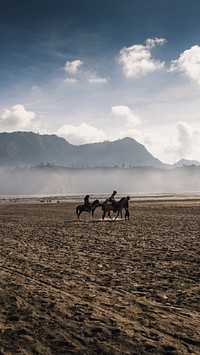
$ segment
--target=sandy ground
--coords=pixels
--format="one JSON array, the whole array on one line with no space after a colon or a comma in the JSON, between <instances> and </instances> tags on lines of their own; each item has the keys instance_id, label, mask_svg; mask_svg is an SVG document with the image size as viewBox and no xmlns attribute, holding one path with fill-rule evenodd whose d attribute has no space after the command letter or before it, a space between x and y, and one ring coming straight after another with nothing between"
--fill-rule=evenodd
<instances>
[{"instance_id":1,"label":"sandy ground","mask_svg":"<svg viewBox=\"0 0 200 355\"><path fill-rule=\"evenodd\" d=\"M101 220L101 210L96 211L94 221L88 213L82 213L79 223L76 218L75 211L76 202L46 203L0 203L1 269L1 295L0 299L1 313L0 327L1 331L1 354L121 354L200 354L199 276L200 200L162 201L132 201L130 207L131 221L120 220L115 221Z\"/></svg>"}]
</instances>

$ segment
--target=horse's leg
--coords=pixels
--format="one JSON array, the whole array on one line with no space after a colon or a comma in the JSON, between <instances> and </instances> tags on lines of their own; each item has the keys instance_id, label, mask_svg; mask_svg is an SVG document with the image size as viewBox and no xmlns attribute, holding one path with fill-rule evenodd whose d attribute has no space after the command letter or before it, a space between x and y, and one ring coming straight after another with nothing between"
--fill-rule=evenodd
<instances>
[{"instance_id":1,"label":"horse's leg","mask_svg":"<svg viewBox=\"0 0 200 355\"><path fill-rule=\"evenodd\" d=\"M95 208L92 208L91 210L92 214L92 218L93 220L95 209Z\"/></svg>"},{"instance_id":2,"label":"horse's leg","mask_svg":"<svg viewBox=\"0 0 200 355\"><path fill-rule=\"evenodd\" d=\"M104 220L106 213L105 208L103 211L102 220Z\"/></svg>"},{"instance_id":3,"label":"horse's leg","mask_svg":"<svg viewBox=\"0 0 200 355\"><path fill-rule=\"evenodd\" d=\"M128 209L126 209L125 212L125 220L128 219L129 221L130 214Z\"/></svg>"},{"instance_id":4,"label":"horse's leg","mask_svg":"<svg viewBox=\"0 0 200 355\"><path fill-rule=\"evenodd\" d=\"M81 212L80 210L77 216L78 220L79 220L81 213Z\"/></svg>"},{"instance_id":5,"label":"horse's leg","mask_svg":"<svg viewBox=\"0 0 200 355\"><path fill-rule=\"evenodd\" d=\"M111 214L110 216L110 211L109 209L108 214L109 218L112 219Z\"/></svg>"},{"instance_id":6,"label":"horse's leg","mask_svg":"<svg viewBox=\"0 0 200 355\"><path fill-rule=\"evenodd\" d=\"M119 215L119 211L118 211L116 216L115 219L116 220L117 219Z\"/></svg>"},{"instance_id":7,"label":"horse's leg","mask_svg":"<svg viewBox=\"0 0 200 355\"><path fill-rule=\"evenodd\" d=\"M80 208L78 216L78 220L79 220L81 213L82 215L83 210L81 209Z\"/></svg>"},{"instance_id":8,"label":"horse's leg","mask_svg":"<svg viewBox=\"0 0 200 355\"><path fill-rule=\"evenodd\" d=\"M76 209L76 214L79 221L79 219L80 214L79 210L80 212L79 205Z\"/></svg>"}]
</instances>

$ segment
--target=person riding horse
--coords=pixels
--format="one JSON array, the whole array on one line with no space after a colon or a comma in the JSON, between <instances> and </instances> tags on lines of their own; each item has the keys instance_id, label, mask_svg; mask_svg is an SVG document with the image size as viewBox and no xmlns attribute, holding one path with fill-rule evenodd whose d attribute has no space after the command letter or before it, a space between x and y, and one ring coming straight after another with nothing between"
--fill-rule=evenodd
<instances>
[{"instance_id":1,"label":"person riding horse","mask_svg":"<svg viewBox=\"0 0 200 355\"><path fill-rule=\"evenodd\" d=\"M94 217L94 213L97 207L103 206L102 205L97 198L96 200L94 200L91 204L89 201L89 195L86 195L84 199L84 204L82 205L78 205L76 208L76 214L79 221L79 218L82 213L83 212L92 213L92 218Z\"/></svg>"},{"instance_id":2,"label":"person riding horse","mask_svg":"<svg viewBox=\"0 0 200 355\"><path fill-rule=\"evenodd\" d=\"M107 201L112 203L113 211L114 212L116 212L116 205L115 196L117 193L118 192L114 190L112 194L108 199Z\"/></svg>"},{"instance_id":3,"label":"person riding horse","mask_svg":"<svg viewBox=\"0 0 200 355\"><path fill-rule=\"evenodd\" d=\"M84 197L84 204L86 211L89 211L87 212L91 211L91 205L89 201L89 197L91 196L87 195Z\"/></svg>"}]
</instances>

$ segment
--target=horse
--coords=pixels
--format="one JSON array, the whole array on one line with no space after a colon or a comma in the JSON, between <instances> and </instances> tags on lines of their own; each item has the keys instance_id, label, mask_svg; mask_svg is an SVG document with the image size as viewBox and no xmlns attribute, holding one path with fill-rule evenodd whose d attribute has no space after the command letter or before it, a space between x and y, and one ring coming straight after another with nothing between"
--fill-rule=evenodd
<instances>
[{"instance_id":1,"label":"horse","mask_svg":"<svg viewBox=\"0 0 200 355\"><path fill-rule=\"evenodd\" d=\"M95 200L91 203L90 208L89 210L85 205L78 205L76 208L76 214L79 221L79 218L82 212L88 212L88 213L92 212L92 219L94 216L94 212L96 208L102 205L99 201L98 199L96 200Z\"/></svg>"},{"instance_id":2,"label":"horse","mask_svg":"<svg viewBox=\"0 0 200 355\"><path fill-rule=\"evenodd\" d=\"M128 202L130 199L130 197L129 196L121 198L114 207L113 204L108 202L108 200L107 200L102 204L102 208L103 212L102 219L104 220L106 213L108 214L109 218L113 219L112 218L110 215L110 212L113 211L117 212L117 214L115 218L115 221L118 217L120 213L122 219L122 212L124 208L125 210L125 219L129 219L130 214L129 213L128 206Z\"/></svg>"}]
</instances>

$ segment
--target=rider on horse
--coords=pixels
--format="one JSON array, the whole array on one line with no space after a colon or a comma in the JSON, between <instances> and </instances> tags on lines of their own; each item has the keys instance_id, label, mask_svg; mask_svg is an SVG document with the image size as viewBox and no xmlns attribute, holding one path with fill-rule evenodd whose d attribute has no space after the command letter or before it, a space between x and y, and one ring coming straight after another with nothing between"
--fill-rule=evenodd
<instances>
[{"instance_id":1,"label":"rider on horse","mask_svg":"<svg viewBox=\"0 0 200 355\"><path fill-rule=\"evenodd\" d=\"M87 212L91 211L91 205L89 201L89 197L91 196L87 195L84 197L84 205L86 209L86 211L89 211Z\"/></svg>"},{"instance_id":2,"label":"rider on horse","mask_svg":"<svg viewBox=\"0 0 200 355\"><path fill-rule=\"evenodd\" d=\"M108 202L111 202L112 204L113 210L115 213L116 205L115 196L117 193L117 191L113 191L112 195L108 198Z\"/></svg>"}]
</instances>

